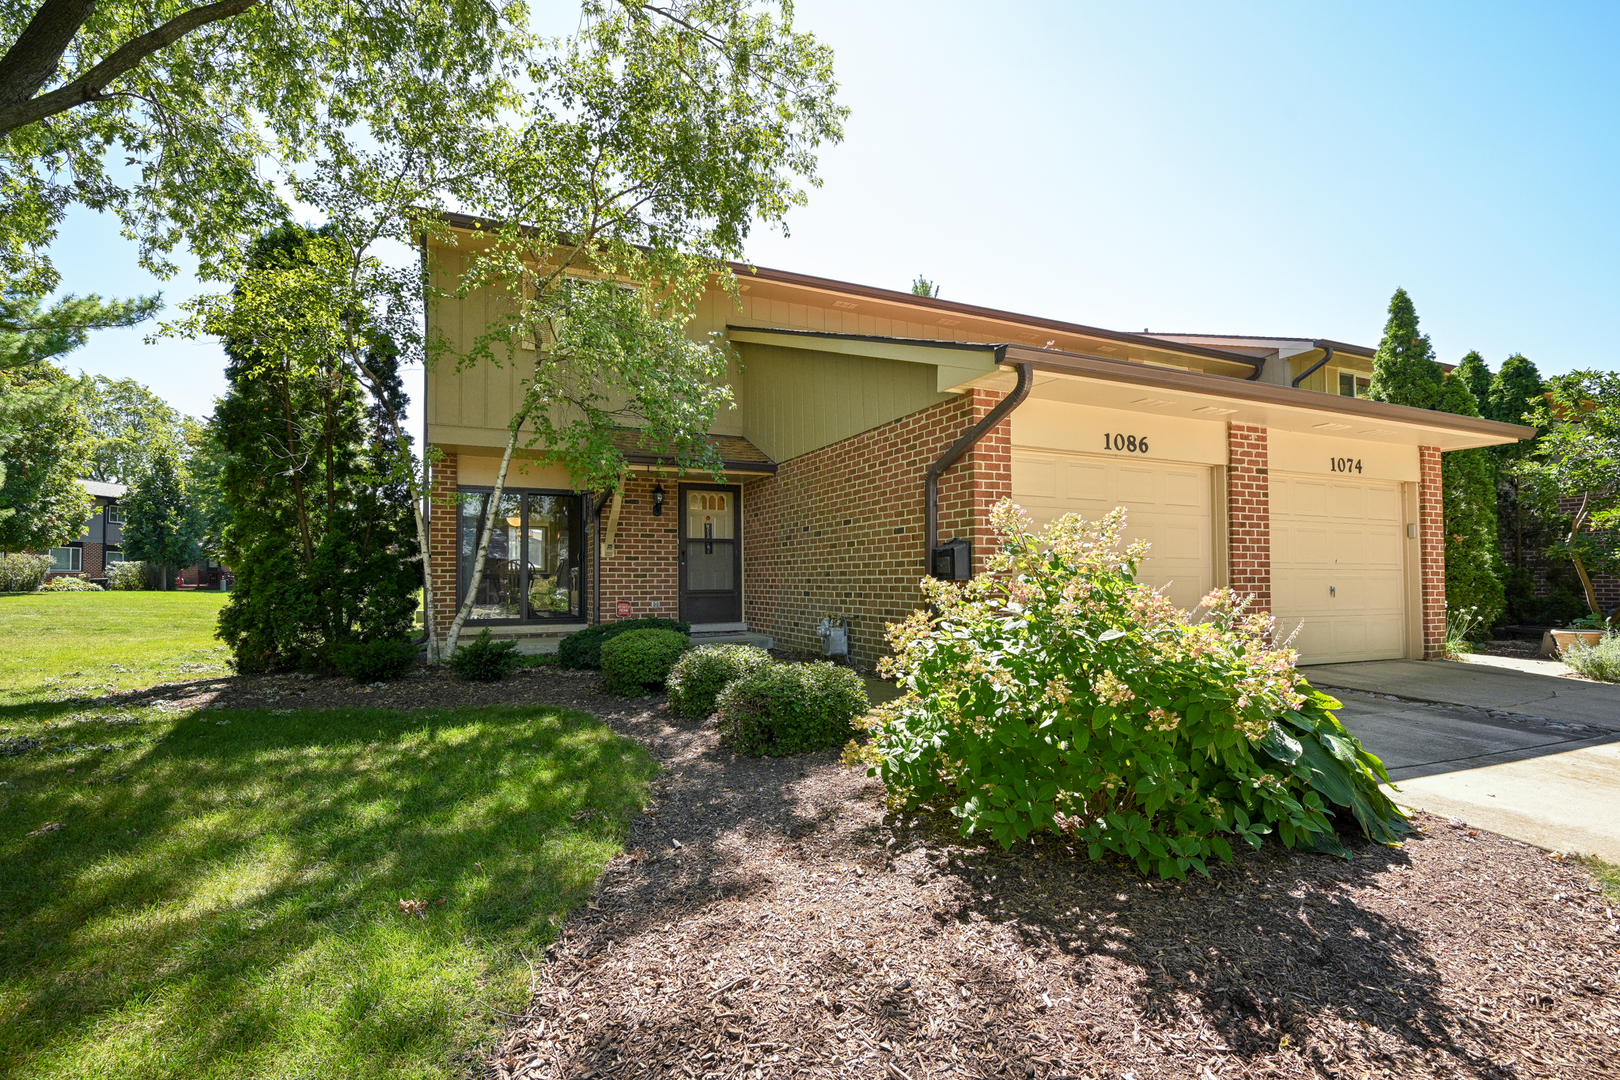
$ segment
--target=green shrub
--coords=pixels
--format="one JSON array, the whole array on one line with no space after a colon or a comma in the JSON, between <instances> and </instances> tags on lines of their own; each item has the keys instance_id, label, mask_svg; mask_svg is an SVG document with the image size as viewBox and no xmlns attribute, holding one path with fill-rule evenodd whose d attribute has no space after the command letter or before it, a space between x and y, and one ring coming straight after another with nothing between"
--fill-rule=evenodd
<instances>
[{"instance_id":1,"label":"green shrub","mask_svg":"<svg viewBox=\"0 0 1620 1080\"><path fill-rule=\"evenodd\" d=\"M339 672L359 682L368 684L396 679L406 674L415 667L418 654L417 646L408 639L390 638L364 642L342 644L335 650L334 663Z\"/></svg>"},{"instance_id":2,"label":"green shrub","mask_svg":"<svg viewBox=\"0 0 1620 1080\"><path fill-rule=\"evenodd\" d=\"M603 644L622 633L645 629L663 629L685 634L690 632L690 623L658 618L623 620L591 627L567 636L559 643L558 662L561 666L578 669L598 669L602 667L601 650Z\"/></svg>"},{"instance_id":3,"label":"green shrub","mask_svg":"<svg viewBox=\"0 0 1620 1080\"><path fill-rule=\"evenodd\" d=\"M1608 633L1595 645L1589 646L1579 641L1573 642L1561 651L1561 659L1579 674L1595 680L1620 683L1620 634Z\"/></svg>"},{"instance_id":4,"label":"green shrub","mask_svg":"<svg viewBox=\"0 0 1620 1080\"><path fill-rule=\"evenodd\" d=\"M616 635L601 646L601 660L605 688L610 692L630 696L642 695L650 685L661 685L666 681L674 664L690 647L690 638L684 633L666 629L639 629Z\"/></svg>"},{"instance_id":5,"label":"green shrub","mask_svg":"<svg viewBox=\"0 0 1620 1080\"><path fill-rule=\"evenodd\" d=\"M1411 828L1378 786L1387 773L1333 717L1340 703L1310 688L1295 670L1293 651L1273 645L1273 620L1223 588L1205 597L1199 622L1133 576L1146 545L1119 550L1123 510L1090 524L1068 514L1034 537L1026 514L1005 500L991 514L1004 545L987 572L962 587L928 579L923 587L937 614L918 612L889 632L895 654L882 666L906 691L864 722L872 739L849 755L870 765L897 806L949 806L966 834L987 830L1005 847L1040 831L1062 832L1097 860L1112 852L1164 877L1184 877L1189 867L1206 873L1208 859L1231 860L1230 835L1257 846L1273 831L1287 846L1344 853L1331 816L1345 810L1375 840L1392 843Z\"/></svg>"},{"instance_id":6,"label":"green shrub","mask_svg":"<svg viewBox=\"0 0 1620 1080\"><path fill-rule=\"evenodd\" d=\"M855 672L829 663L785 664L772 662L741 675L722 690L716 704L722 738L741 752L771 756L780 756L835 747L846 743L855 733L854 721L871 708L863 680Z\"/></svg>"},{"instance_id":7,"label":"green shrub","mask_svg":"<svg viewBox=\"0 0 1620 1080\"><path fill-rule=\"evenodd\" d=\"M510 639L493 641L489 628L485 628L472 642L459 643L448 664L459 678L465 681L493 682L502 680L508 672L520 662L515 641Z\"/></svg>"},{"instance_id":8,"label":"green shrub","mask_svg":"<svg viewBox=\"0 0 1620 1080\"><path fill-rule=\"evenodd\" d=\"M125 562L109 564L107 568L108 589L120 591L138 591L147 589L147 563L140 561L125 561Z\"/></svg>"},{"instance_id":9,"label":"green shrub","mask_svg":"<svg viewBox=\"0 0 1620 1080\"><path fill-rule=\"evenodd\" d=\"M0 592L34 592L40 588L52 564L50 556L18 553L0 555Z\"/></svg>"},{"instance_id":10,"label":"green shrub","mask_svg":"<svg viewBox=\"0 0 1620 1080\"><path fill-rule=\"evenodd\" d=\"M704 719L714 712L718 695L732 681L771 662L768 651L755 646L735 644L704 645L689 651L676 662L666 681L671 705L679 715L692 719Z\"/></svg>"},{"instance_id":11,"label":"green shrub","mask_svg":"<svg viewBox=\"0 0 1620 1080\"><path fill-rule=\"evenodd\" d=\"M79 592L102 591L101 587L81 577L73 576L60 576L45 582L40 587L40 591L53 592Z\"/></svg>"}]
</instances>

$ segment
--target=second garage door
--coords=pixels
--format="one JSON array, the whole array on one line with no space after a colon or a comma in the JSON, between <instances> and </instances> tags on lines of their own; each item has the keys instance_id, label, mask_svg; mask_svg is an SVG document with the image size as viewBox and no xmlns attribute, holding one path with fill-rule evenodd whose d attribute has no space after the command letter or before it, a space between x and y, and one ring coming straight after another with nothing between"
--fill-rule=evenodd
<instances>
[{"instance_id":1,"label":"second garage door","mask_svg":"<svg viewBox=\"0 0 1620 1080\"><path fill-rule=\"evenodd\" d=\"M1343 481L1272 473L1270 488L1271 542L1271 582L1274 614L1284 634L1301 627L1294 643L1303 664L1400 658L1405 655L1405 600L1401 495L1398 483Z\"/></svg>"},{"instance_id":2,"label":"second garage door","mask_svg":"<svg viewBox=\"0 0 1620 1080\"><path fill-rule=\"evenodd\" d=\"M1012 456L1012 491L1014 501L1029 511L1039 527L1068 512L1093 521L1117 506L1127 507L1126 541L1146 540L1153 546L1139 571L1139 580L1163 590L1178 607L1191 608L1213 587L1212 471L1207 467L1015 449Z\"/></svg>"}]
</instances>

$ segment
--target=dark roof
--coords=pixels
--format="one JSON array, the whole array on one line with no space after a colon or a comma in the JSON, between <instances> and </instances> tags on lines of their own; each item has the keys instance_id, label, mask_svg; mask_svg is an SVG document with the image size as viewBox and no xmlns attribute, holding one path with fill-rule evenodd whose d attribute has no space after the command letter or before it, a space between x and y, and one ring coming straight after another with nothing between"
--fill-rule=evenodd
<instances>
[{"instance_id":1,"label":"dark roof","mask_svg":"<svg viewBox=\"0 0 1620 1080\"><path fill-rule=\"evenodd\" d=\"M727 435L708 435L709 444L718 452L723 466L727 471L765 473L776 473L777 464L745 438ZM679 454L668 448L650 447L640 431L627 430L615 436L614 444L631 464L691 469L691 463L682 461Z\"/></svg>"}]
</instances>

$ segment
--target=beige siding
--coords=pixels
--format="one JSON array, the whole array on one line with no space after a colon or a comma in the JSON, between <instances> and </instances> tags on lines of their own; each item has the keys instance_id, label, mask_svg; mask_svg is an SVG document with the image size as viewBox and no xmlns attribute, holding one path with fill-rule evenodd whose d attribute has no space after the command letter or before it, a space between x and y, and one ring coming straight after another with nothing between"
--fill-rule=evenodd
<instances>
[{"instance_id":1,"label":"beige siding","mask_svg":"<svg viewBox=\"0 0 1620 1080\"><path fill-rule=\"evenodd\" d=\"M737 346L745 367L736 388L743 435L779 463L870 429L952 397L935 391L935 368L930 365L754 344Z\"/></svg>"}]
</instances>

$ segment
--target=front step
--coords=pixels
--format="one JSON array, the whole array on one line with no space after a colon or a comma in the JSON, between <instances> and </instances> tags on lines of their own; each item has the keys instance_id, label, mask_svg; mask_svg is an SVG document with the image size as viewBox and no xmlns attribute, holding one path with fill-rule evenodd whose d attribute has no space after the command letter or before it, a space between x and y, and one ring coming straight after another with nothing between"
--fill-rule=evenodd
<instances>
[{"instance_id":1,"label":"front step","mask_svg":"<svg viewBox=\"0 0 1620 1080\"><path fill-rule=\"evenodd\" d=\"M774 639L767 635L744 630L740 631L726 631L694 632L690 635L693 646L712 644L742 644L753 645L766 650L774 648Z\"/></svg>"}]
</instances>

